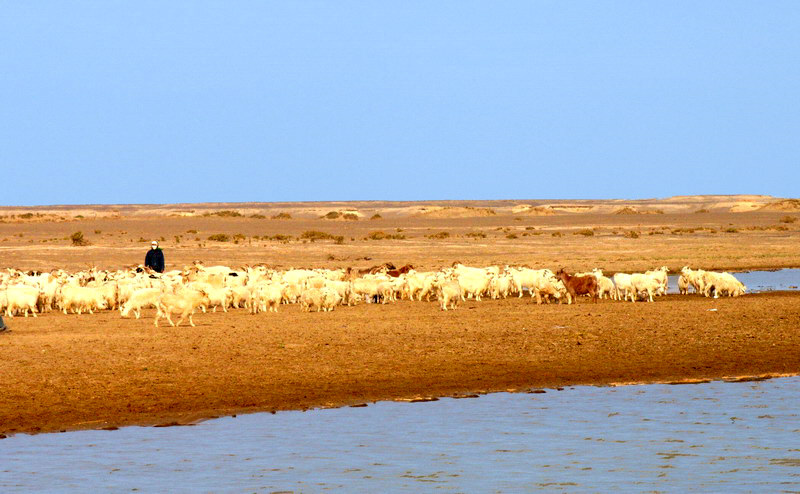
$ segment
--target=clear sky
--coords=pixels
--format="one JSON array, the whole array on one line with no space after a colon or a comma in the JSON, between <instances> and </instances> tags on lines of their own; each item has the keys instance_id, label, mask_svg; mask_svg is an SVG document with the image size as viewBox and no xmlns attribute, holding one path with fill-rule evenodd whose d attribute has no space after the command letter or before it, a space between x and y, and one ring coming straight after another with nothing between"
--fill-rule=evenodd
<instances>
[{"instance_id":1,"label":"clear sky","mask_svg":"<svg viewBox=\"0 0 800 494\"><path fill-rule=\"evenodd\" d=\"M10 1L0 3L0 205L394 199L639 198L708 193L758 193L800 197L800 1L533 1L309 2L301 1L133 2Z\"/></svg>"}]
</instances>

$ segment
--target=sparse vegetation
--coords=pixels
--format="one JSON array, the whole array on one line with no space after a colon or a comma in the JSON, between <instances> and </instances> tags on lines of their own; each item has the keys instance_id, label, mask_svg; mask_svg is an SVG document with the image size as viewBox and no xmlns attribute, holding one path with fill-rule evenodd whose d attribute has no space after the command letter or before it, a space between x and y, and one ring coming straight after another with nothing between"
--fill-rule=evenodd
<instances>
[{"instance_id":1,"label":"sparse vegetation","mask_svg":"<svg viewBox=\"0 0 800 494\"><path fill-rule=\"evenodd\" d=\"M313 230L309 230L302 233L299 238L303 240L307 240L313 242L320 240L334 240L336 244L341 244L345 241L343 236L335 236L329 233Z\"/></svg>"},{"instance_id":2,"label":"sparse vegetation","mask_svg":"<svg viewBox=\"0 0 800 494\"><path fill-rule=\"evenodd\" d=\"M485 233L481 232L469 232L465 234L466 237L473 238L486 238L487 236Z\"/></svg>"},{"instance_id":3,"label":"sparse vegetation","mask_svg":"<svg viewBox=\"0 0 800 494\"><path fill-rule=\"evenodd\" d=\"M553 237L561 237L564 235L559 231L555 231L557 232L552 232L551 235Z\"/></svg>"},{"instance_id":4,"label":"sparse vegetation","mask_svg":"<svg viewBox=\"0 0 800 494\"><path fill-rule=\"evenodd\" d=\"M244 217L240 212L232 210L222 210L220 211L203 213L204 217L216 216L221 217Z\"/></svg>"},{"instance_id":5,"label":"sparse vegetation","mask_svg":"<svg viewBox=\"0 0 800 494\"><path fill-rule=\"evenodd\" d=\"M518 238L517 234L513 233L508 233L506 236L507 239L516 239Z\"/></svg>"},{"instance_id":6,"label":"sparse vegetation","mask_svg":"<svg viewBox=\"0 0 800 494\"><path fill-rule=\"evenodd\" d=\"M798 219L797 217L787 215L783 217L778 220L782 223L789 224L795 223Z\"/></svg>"},{"instance_id":7,"label":"sparse vegetation","mask_svg":"<svg viewBox=\"0 0 800 494\"><path fill-rule=\"evenodd\" d=\"M709 210L704 208L702 208L697 210L694 212L697 214L709 213Z\"/></svg>"},{"instance_id":8,"label":"sparse vegetation","mask_svg":"<svg viewBox=\"0 0 800 494\"><path fill-rule=\"evenodd\" d=\"M440 232L432 234L426 235L427 238L434 239L445 239L450 237L451 235L449 232L445 231L440 231Z\"/></svg>"},{"instance_id":9,"label":"sparse vegetation","mask_svg":"<svg viewBox=\"0 0 800 494\"><path fill-rule=\"evenodd\" d=\"M640 237L640 235L637 231L631 230L624 233L624 237L627 238L636 239Z\"/></svg>"},{"instance_id":10,"label":"sparse vegetation","mask_svg":"<svg viewBox=\"0 0 800 494\"><path fill-rule=\"evenodd\" d=\"M358 214L352 213L345 213L341 216L346 220L356 221L360 219L359 218Z\"/></svg>"},{"instance_id":11,"label":"sparse vegetation","mask_svg":"<svg viewBox=\"0 0 800 494\"><path fill-rule=\"evenodd\" d=\"M381 231L373 231L368 234L365 238L367 240L401 240L406 238L405 235L399 234L391 234Z\"/></svg>"},{"instance_id":12,"label":"sparse vegetation","mask_svg":"<svg viewBox=\"0 0 800 494\"><path fill-rule=\"evenodd\" d=\"M89 245L89 242L84 238L84 234L80 231L76 231L70 235L70 239L73 246L84 246Z\"/></svg>"},{"instance_id":13,"label":"sparse vegetation","mask_svg":"<svg viewBox=\"0 0 800 494\"><path fill-rule=\"evenodd\" d=\"M191 230L187 230L186 233L192 234L196 234L199 232L195 229L189 229Z\"/></svg>"},{"instance_id":14,"label":"sparse vegetation","mask_svg":"<svg viewBox=\"0 0 800 494\"><path fill-rule=\"evenodd\" d=\"M270 219L287 220L292 218L290 214L285 212L281 212L270 217L272 218Z\"/></svg>"},{"instance_id":15,"label":"sparse vegetation","mask_svg":"<svg viewBox=\"0 0 800 494\"><path fill-rule=\"evenodd\" d=\"M338 219L341 215L341 213L337 211L331 211L320 217L323 219Z\"/></svg>"},{"instance_id":16,"label":"sparse vegetation","mask_svg":"<svg viewBox=\"0 0 800 494\"><path fill-rule=\"evenodd\" d=\"M268 236L263 236L262 239L265 240L279 241L285 243L287 243L292 240L293 237L291 235L277 234L276 235Z\"/></svg>"},{"instance_id":17,"label":"sparse vegetation","mask_svg":"<svg viewBox=\"0 0 800 494\"><path fill-rule=\"evenodd\" d=\"M266 219L266 216L261 214L252 214L248 217L250 218L255 219Z\"/></svg>"},{"instance_id":18,"label":"sparse vegetation","mask_svg":"<svg viewBox=\"0 0 800 494\"><path fill-rule=\"evenodd\" d=\"M226 234L219 233L221 234L216 234L210 235L207 239L211 241L222 242L228 242L232 239Z\"/></svg>"},{"instance_id":19,"label":"sparse vegetation","mask_svg":"<svg viewBox=\"0 0 800 494\"><path fill-rule=\"evenodd\" d=\"M733 227L729 227L724 230L725 233L738 233L739 231L739 230Z\"/></svg>"},{"instance_id":20,"label":"sparse vegetation","mask_svg":"<svg viewBox=\"0 0 800 494\"><path fill-rule=\"evenodd\" d=\"M377 220L382 219L382 216L380 214L376 213L369 219L372 220Z\"/></svg>"},{"instance_id":21,"label":"sparse vegetation","mask_svg":"<svg viewBox=\"0 0 800 494\"><path fill-rule=\"evenodd\" d=\"M594 236L594 231L590 229L583 229L573 232L573 235Z\"/></svg>"}]
</instances>

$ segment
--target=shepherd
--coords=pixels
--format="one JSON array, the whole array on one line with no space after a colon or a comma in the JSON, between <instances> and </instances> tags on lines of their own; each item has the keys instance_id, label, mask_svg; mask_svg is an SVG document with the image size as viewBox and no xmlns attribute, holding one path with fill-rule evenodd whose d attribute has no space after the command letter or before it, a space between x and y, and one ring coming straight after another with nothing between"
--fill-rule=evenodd
<instances>
[{"instance_id":1,"label":"shepherd","mask_svg":"<svg viewBox=\"0 0 800 494\"><path fill-rule=\"evenodd\" d=\"M163 273L165 268L165 264L163 252L159 247L157 241L153 240L151 243L151 249L147 252L144 265L149 268L158 273Z\"/></svg>"}]
</instances>

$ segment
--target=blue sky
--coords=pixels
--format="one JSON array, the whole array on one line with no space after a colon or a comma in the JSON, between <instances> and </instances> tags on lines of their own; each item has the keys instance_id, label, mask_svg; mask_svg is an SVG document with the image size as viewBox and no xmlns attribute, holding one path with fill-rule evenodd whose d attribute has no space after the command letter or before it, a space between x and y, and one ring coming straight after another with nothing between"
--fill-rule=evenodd
<instances>
[{"instance_id":1,"label":"blue sky","mask_svg":"<svg viewBox=\"0 0 800 494\"><path fill-rule=\"evenodd\" d=\"M0 167L3 177L0 205L391 199L639 198L689 194L762 193L796 198L800 186L800 1L617 2L512 1L508 2L59 2L5 2L0 7Z\"/></svg>"}]
</instances>

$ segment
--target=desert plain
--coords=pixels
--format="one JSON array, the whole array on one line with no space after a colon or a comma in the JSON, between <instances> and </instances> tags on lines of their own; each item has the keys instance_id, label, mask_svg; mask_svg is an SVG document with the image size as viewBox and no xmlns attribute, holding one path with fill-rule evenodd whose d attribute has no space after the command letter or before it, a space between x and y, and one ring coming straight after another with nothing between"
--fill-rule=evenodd
<instances>
[{"instance_id":1,"label":"desert plain","mask_svg":"<svg viewBox=\"0 0 800 494\"><path fill-rule=\"evenodd\" d=\"M484 392L625 383L688 382L797 374L800 369L800 292L770 292L715 300L696 295L668 295L648 304L581 300L572 305L536 305L529 297L463 302L456 311L441 312L435 302L399 301L388 305L362 304L325 313L304 313L296 306L283 306L278 313L249 314L245 309L195 315L196 327L153 327L153 309L139 319L123 319L117 311L78 315L49 312L37 317L5 319L12 330L0 335L0 435L139 425L187 424L220 415L363 404L385 399L424 400L442 396L473 396ZM123 269L141 264L151 239L161 241L169 271L197 262L232 266L263 264L276 269L366 267L387 262L431 271L458 262L473 266L512 265L579 271L601 268L607 273L643 271L666 264L673 272L685 267L733 271L800 267L800 201L766 196L687 196L645 200L602 200L249 203L0 207L0 267L27 270Z\"/></svg>"}]
</instances>

